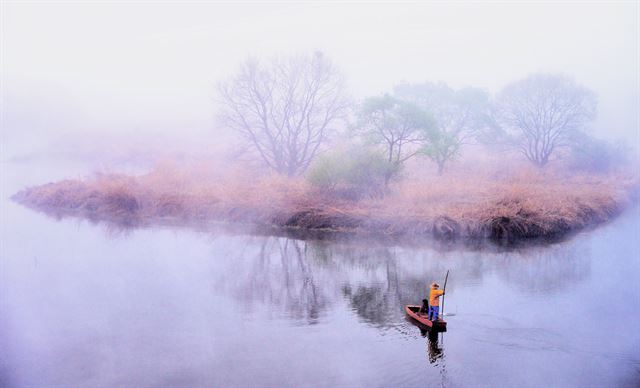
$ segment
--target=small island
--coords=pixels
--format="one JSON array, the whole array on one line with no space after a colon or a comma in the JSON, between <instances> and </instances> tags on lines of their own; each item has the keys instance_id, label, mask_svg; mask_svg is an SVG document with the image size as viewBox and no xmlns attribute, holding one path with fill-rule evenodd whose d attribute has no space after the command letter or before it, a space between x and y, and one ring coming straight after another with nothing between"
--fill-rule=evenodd
<instances>
[{"instance_id":1,"label":"small island","mask_svg":"<svg viewBox=\"0 0 640 388\"><path fill-rule=\"evenodd\" d=\"M355 102L347 97L343 76L321 51L309 55L263 61L251 59L241 65L238 73L219 84L218 125L236 135L232 151L206 162L164 163L142 175L103 174L83 179L62 181L24 189L12 197L21 203L60 216L72 215L127 225L213 221L345 234L426 237L442 240L485 239L508 244L524 240L555 239L610 220L627 206L637 191L637 177L629 169L629 157L620 146L591 136L587 131L596 114L596 94L564 75L538 73L510 83L495 95L474 87L455 89L440 81L397 85L392 92Z\"/></svg>"},{"instance_id":2,"label":"small island","mask_svg":"<svg viewBox=\"0 0 640 388\"><path fill-rule=\"evenodd\" d=\"M167 222L190 224L203 221L218 221L352 234L422 237L450 240L461 238L488 239L502 243L512 243L525 239L557 239L590 226L607 222L627 206L636 183L632 176L558 175L534 171L500 178L485 176L461 176L437 177L430 181L397 183L383 196L350 198L322 190L302 178L289 178L275 175L239 180L237 176L215 176L196 169L181 170L175 166L163 166L147 174L137 176L117 175L98 175L82 180L67 180L24 189L14 196L15 201L58 216L75 216L132 226Z\"/></svg>"}]
</instances>

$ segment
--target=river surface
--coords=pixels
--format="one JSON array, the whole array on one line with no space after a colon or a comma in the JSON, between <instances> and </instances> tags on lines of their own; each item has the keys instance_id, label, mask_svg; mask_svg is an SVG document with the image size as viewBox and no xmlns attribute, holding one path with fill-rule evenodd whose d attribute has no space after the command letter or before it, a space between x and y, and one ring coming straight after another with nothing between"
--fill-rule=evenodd
<instances>
[{"instance_id":1,"label":"river surface","mask_svg":"<svg viewBox=\"0 0 640 388\"><path fill-rule=\"evenodd\" d=\"M59 220L11 202L8 197L24 186L85 174L83 167L7 163L2 164L0 302L0 387L165 387L169 386L278 387L382 387L401 386L584 387L639 386L640 380L640 215L636 207L611 223L556 244L507 251L419 246L386 246L374 241L330 242L168 227L125 229L73 218ZM421 302L431 281L442 282L448 269L450 273L444 307L449 331L431 336L405 318L402 305Z\"/></svg>"}]
</instances>

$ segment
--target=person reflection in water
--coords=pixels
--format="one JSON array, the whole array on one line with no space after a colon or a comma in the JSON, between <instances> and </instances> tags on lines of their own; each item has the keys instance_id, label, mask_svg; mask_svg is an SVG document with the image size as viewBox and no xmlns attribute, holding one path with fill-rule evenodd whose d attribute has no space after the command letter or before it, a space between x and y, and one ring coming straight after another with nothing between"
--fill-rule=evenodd
<instances>
[{"instance_id":1,"label":"person reflection in water","mask_svg":"<svg viewBox=\"0 0 640 388\"><path fill-rule=\"evenodd\" d=\"M443 348L439 346L439 333L436 331L421 328L420 330L422 337L428 337L428 359L431 364L437 364L437 361L443 358Z\"/></svg>"},{"instance_id":2,"label":"person reflection in water","mask_svg":"<svg viewBox=\"0 0 640 388\"><path fill-rule=\"evenodd\" d=\"M429 310L428 319L435 322L439 317L439 297L445 294L443 290L439 290L439 285L434 282L431 286L429 297Z\"/></svg>"},{"instance_id":3,"label":"person reflection in water","mask_svg":"<svg viewBox=\"0 0 640 388\"><path fill-rule=\"evenodd\" d=\"M429 343L428 348L428 353L429 363L433 364L443 357L443 349L439 345L439 337L437 332L429 331L428 334Z\"/></svg>"}]
</instances>

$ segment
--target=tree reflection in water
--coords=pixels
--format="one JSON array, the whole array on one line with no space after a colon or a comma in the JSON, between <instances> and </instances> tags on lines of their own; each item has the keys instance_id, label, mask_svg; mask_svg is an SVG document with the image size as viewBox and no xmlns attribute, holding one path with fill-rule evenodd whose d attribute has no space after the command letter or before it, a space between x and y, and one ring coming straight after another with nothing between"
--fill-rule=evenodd
<instances>
[{"instance_id":1,"label":"tree reflection in water","mask_svg":"<svg viewBox=\"0 0 640 388\"><path fill-rule=\"evenodd\" d=\"M309 259L308 244L304 241L271 237L261 239L258 251L255 257L247 259L239 258L238 263L232 263L231 267L234 272L231 293L237 298L241 299L245 305L249 306L258 303L267 306L272 312L276 306L280 308L285 316L294 320L314 324L331 303L332 296L327 293L332 289L325 274L318 270L313 261ZM221 274L221 284L230 283L225 278L227 274ZM321 287L317 278L320 278Z\"/></svg>"},{"instance_id":2,"label":"tree reflection in water","mask_svg":"<svg viewBox=\"0 0 640 388\"><path fill-rule=\"evenodd\" d=\"M345 300L353 312L365 323L382 328L398 327L404 320L404 304L417 304L426 297L428 284L443 277L448 268L452 274L447 287L448 294L455 294L457 286L474 287L482 283L486 274L495 274L509 287L517 291L554 293L581 281L589 275L588 252L578 252L573 245L559 245L508 252L438 251L427 248L390 247L358 244L338 244L323 240L301 240L279 237L252 237L246 237L246 253L230 261L228 273L219 273L221 283L233 286L230 292L247 306L258 304L265 306L272 312L277 311L298 322L317 323L324 313L341 300Z\"/></svg>"},{"instance_id":3,"label":"tree reflection in water","mask_svg":"<svg viewBox=\"0 0 640 388\"><path fill-rule=\"evenodd\" d=\"M590 276L589 251L578 252L577 245L568 242L542 246L534 246L509 251L473 250L452 245L401 247L386 246L374 241L336 242L329 240L308 240L271 236L244 234L248 231L222 227L212 230L212 226L195 224L193 228L222 242L241 239L247 251L256 251L255 256L248 258L233 252L234 259L225 273L218 273L218 284L233 288L230 292L248 305L259 304L283 308L285 316L313 324L337 300L345 297L350 306L364 322L380 327L389 327L398 324L404 316L403 305L418 304L426 297L428 284L443 277L448 269L453 274L448 285L449 292L454 293L458 285L471 286L480 284L487 274L496 273L502 281L514 289L530 293L555 293L582 281ZM88 217L89 222L103 225L107 234L114 238L126 238L133 230L146 226L132 219L95 220ZM59 219L68 215L47 213ZM166 227L175 227L168 220Z\"/></svg>"},{"instance_id":4,"label":"tree reflection in water","mask_svg":"<svg viewBox=\"0 0 640 388\"><path fill-rule=\"evenodd\" d=\"M578 251L576 244L566 243L530 247L511 251L471 250L454 246L415 246L411 247L387 246L372 241L336 242L329 240L308 240L262 235L238 235L220 230L213 232L204 226L198 230L213 238L212 244L229 247L231 257L226 262L227 268L216 274L216 288L224 288L247 308L262 306L273 312L280 311L285 317L309 324L317 323L324 313L340 300L346 300L349 306L363 322L381 328L398 327L404 318L403 305L418 304L427 296L427 286L433 281L441 280L448 269L453 273L447 286L448 294L455 294L456 287L473 287L482 283L487 274L496 274L510 288L528 293L555 293L582 281L590 276L589 251ZM100 222L105 225L105 232L115 238L126 238L134 226L129 222L112 222ZM238 239L244 248L238 251Z\"/></svg>"}]
</instances>

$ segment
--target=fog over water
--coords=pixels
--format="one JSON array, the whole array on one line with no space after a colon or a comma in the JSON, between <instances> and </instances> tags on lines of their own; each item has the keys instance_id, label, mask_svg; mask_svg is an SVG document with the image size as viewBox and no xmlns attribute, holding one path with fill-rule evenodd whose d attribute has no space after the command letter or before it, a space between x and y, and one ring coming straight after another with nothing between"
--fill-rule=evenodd
<instances>
[{"instance_id":1,"label":"fog over water","mask_svg":"<svg viewBox=\"0 0 640 388\"><path fill-rule=\"evenodd\" d=\"M635 387L640 379L640 335L637 329L640 308L639 263L640 219L637 208L609 225L557 244L518 250L469 251L452 245L445 249L428 246L386 246L376 241L334 242L186 229L162 228L125 229L75 218L56 220L11 201L3 194L0 207L2 222L2 267L0 281L0 387L113 386L464 386L537 387L547 385L566 387L603 386ZM434 336L423 332L404 317L403 305L421 300L428 279L441 279L451 269L446 302L448 332ZM82 173L82 166L45 163L12 169L5 181L11 191L49 176Z\"/></svg>"},{"instance_id":2,"label":"fog over water","mask_svg":"<svg viewBox=\"0 0 640 388\"><path fill-rule=\"evenodd\" d=\"M640 2L569 2L279 3L195 1L67 1L33 2L0 1L0 387L155 387L159 386L274 387L476 387L636 387L640 385L640 179ZM443 283L446 272L446 333L431 332L406 317L405 305L421 303L433 281Z\"/></svg>"}]
</instances>

